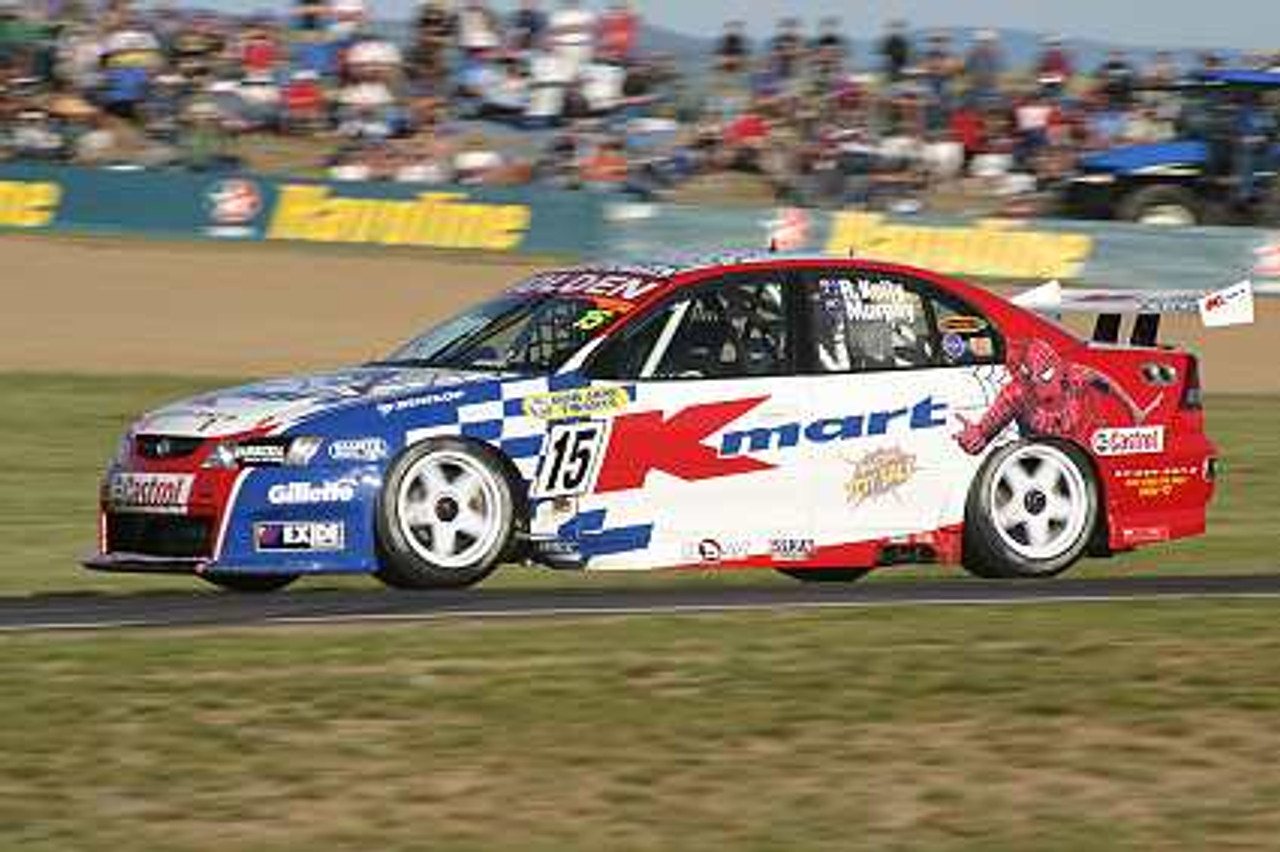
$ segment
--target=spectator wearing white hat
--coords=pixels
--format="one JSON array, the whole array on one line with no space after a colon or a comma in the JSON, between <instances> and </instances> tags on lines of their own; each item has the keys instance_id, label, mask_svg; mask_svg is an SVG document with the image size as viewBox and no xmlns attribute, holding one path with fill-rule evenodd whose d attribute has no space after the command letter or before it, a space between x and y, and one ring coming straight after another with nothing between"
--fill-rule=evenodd
<instances>
[{"instance_id":1,"label":"spectator wearing white hat","mask_svg":"<svg viewBox=\"0 0 1280 852\"><path fill-rule=\"evenodd\" d=\"M594 59L596 28L596 15L582 6L580 0L562 0L561 4L551 15L549 20L547 42L551 50L565 67L565 73L571 79L577 79L582 67Z\"/></svg>"}]
</instances>

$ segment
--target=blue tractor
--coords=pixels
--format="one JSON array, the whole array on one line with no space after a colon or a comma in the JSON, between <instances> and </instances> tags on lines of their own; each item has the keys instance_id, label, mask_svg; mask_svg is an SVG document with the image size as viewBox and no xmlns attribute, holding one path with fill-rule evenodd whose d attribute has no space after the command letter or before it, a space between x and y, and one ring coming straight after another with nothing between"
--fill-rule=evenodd
<instances>
[{"instance_id":1,"label":"blue tractor","mask_svg":"<svg viewBox=\"0 0 1280 852\"><path fill-rule=\"evenodd\" d=\"M1188 226L1214 224L1280 224L1280 134L1278 130L1277 98L1280 94L1280 72L1218 70L1206 72L1177 86L1181 100L1177 139L1166 142L1125 146L1086 155L1079 160L1077 174L1067 182L1063 199L1067 214L1088 218L1113 219L1157 225Z\"/></svg>"}]
</instances>

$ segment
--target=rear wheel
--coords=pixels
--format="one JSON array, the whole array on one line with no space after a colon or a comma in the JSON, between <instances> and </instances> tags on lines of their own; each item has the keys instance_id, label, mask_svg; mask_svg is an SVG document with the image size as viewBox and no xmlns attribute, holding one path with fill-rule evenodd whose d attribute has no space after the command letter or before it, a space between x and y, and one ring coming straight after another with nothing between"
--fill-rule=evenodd
<instances>
[{"instance_id":1,"label":"rear wheel","mask_svg":"<svg viewBox=\"0 0 1280 852\"><path fill-rule=\"evenodd\" d=\"M777 569L779 573L805 583L853 583L870 573L870 569Z\"/></svg>"},{"instance_id":2,"label":"rear wheel","mask_svg":"<svg viewBox=\"0 0 1280 852\"><path fill-rule=\"evenodd\" d=\"M969 573L988 578L1048 578L1066 571L1085 553L1098 519L1098 489L1087 459L1078 449L1066 444L1022 440L998 449L987 458L972 486L966 511L964 563Z\"/></svg>"},{"instance_id":3,"label":"rear wheel","mask_svg":"<svg viewBox=\"0 0 1280 852\"><path fill-rule=\"evenodd\" d=\"M1200 201L1194 193L1184 187L1172 185L1156 185L1142 188L1128 195L1119 205L1118 216L1123 220L1142 224L1171 227L1190 227L1203 224L1204 212Z\"/></svg>"},{"instance_id":4,"label":"rear wheel","mask_svg":"<svg viewBox=\"0 0 1280 852\"><path fill-rule=\"evenodd\" d=\"M492 451L466 441L446 438L430 440L409 448L391 466L380 498L377 527L380 556L379 580L398 588L456 588L475 584L490 574L513 544L515 528L515 500L512 485Z\"/></svg>"},{"instance_id":5,"label":"rear wheel","mask_svg":"<svg viewBox=\"0 0 1280 852\"><path fill-rule=\"evenodd\" d=\"M299 577L295 574L253 574L231 573L206 573L201 575L202 579L229 591L244 593L267 593L279 590L289 585Z\"/></svg>"}]
</instances>

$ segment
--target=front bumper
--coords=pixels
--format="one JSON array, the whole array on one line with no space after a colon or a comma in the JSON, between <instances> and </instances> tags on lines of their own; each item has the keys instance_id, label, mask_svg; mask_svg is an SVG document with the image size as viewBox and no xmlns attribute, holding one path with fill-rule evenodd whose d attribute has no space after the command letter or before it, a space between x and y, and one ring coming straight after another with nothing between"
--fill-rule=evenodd
<instances>
[{"instance_id":1,"label":"front bumper","mask_svg":"<svg viewBox=\"0 0 1280 852\"><path fill-rule=\"evenodd\" d=\"M198 574L211 564L210 559L165 557L123 552L94 554L81 561L84 567L94 570L110 572L165 574Z\"/></svg>"},{"instance_id":2,"label":"front bumper","mask_svg":"<svg viewBox=\"0 0 1280 852\"><path fill-rule=\"evenodd\" d=\"M88 569L115 572L187 574L214 573L364 574L375 570L374 520L382 478L376 465L341 467L326 465L313 468L263 467L231 471L187 470L180 475L191 477L190 499L182 504L146 507L114 505L111 477L152 472L120 469L109 471L100 507L99 550L82 561Z\"/></svg>"}]
</instances>

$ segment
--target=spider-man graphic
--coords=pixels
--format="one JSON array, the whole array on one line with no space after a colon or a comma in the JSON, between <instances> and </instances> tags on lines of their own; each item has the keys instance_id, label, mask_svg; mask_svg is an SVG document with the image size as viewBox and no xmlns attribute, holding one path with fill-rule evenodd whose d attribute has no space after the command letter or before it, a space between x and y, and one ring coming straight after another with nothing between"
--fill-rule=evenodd
<instances>
[{"instance_id":1,"label":"spider-man graphic","mask_svg":"<svg viewBox=\"0 0 1280 852\"><path fill-rule=\"evenodd\" d=\"M964 428L955 437L960 446L971 455L979 454L1012 423L1016 423L1022 436L1064 437L1088 447L1094 431L1100 426L1141 424L1159 404L1163 395L1159 395L1145 408L1139 407L1128 393L1105 375L1086 365L1065 362L1061 354L1041 339L1012 341L1007 362L1010 378L987 411L976 424L959 417Z\"/></svg>"}]
</instances>

